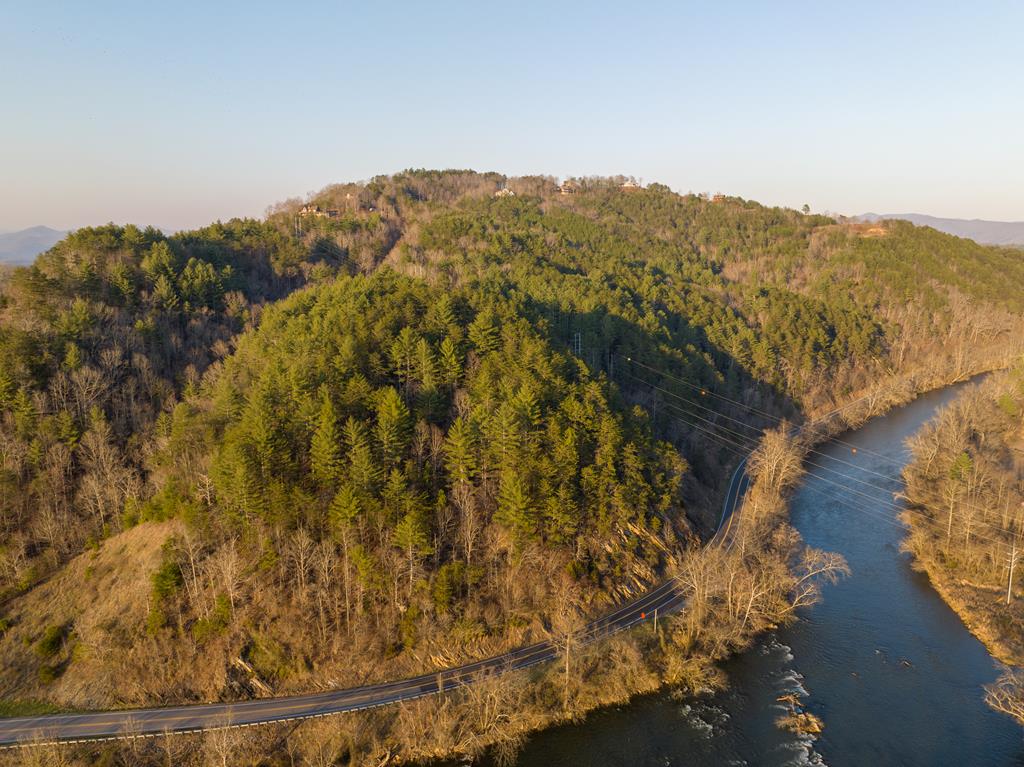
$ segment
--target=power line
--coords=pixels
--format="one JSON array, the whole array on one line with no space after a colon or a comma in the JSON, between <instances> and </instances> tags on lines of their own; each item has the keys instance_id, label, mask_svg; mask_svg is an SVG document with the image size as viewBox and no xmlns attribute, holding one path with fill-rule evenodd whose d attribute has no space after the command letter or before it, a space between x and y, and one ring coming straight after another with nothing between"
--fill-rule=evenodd
<instances>
[{"instance_id":1,"label":"power line","mask_svg":"<svg viewBox=\"0 0 1024 767\"><path fill-rule=\"evenodd\" d=\"M816 463L807 458L803 458L803 462L820 469L837 474L849 480L887 494L893 492L887 488L883 488L879 486L854 477L839 470ZM753 440L753 438L746 436L727 427L713 424L709 421L693 414L688 414L692 417L710 424L730 433L740 440L746 439ZM666 407L681 411L681 408L666 402ZM879 476L891 481L899 481L894 478L879 474ZM753 449L758 445L755 440L750 448ZM820 451L812 450L808 453L817 453Z\"/></svg>"},{"instance_id":2,"label":"power line","mask_svg":"<svg viewBox=\"0 0 1024 767\"><path fill-rule=\"evenodd\" d=\"M857 490L808 469L805 474L820 482L850 494L864 498L870 503L886 506L896 510L916 511L911 508L903 506L888 498L879 498ZM743 451L754 449L756 445L750 437L744 441L722 436L700 426L684 418L677 416L673 419L680 421L705 434L722 447L738 455ZM852 510L870 514L880 518L887 523L904 530L907 528L876 509L851 501L847 498L836 498L831 499ZM974 537L997 545L1005 545L1006 541L991 537L977 532ZM844 479L859 481L836 470L810 462L813 467L834 473ZM981 520L980 524L1000 533L1014 534L1009 531ZM888 496L893 495L889 489L871 486ZM666 403L667 407L679 411L675 406ZM739 493L733 504L733 514Z\"/></svg>"},{"instance_id":3,"label":"power line","mask_svg":"<svg viewBox=\"0 0 1024 767\"><path fill-rule=\"evenodd\" d=\"M843 479L865 485L887 497L877 497L835 481L810 470L805 470L807 475L827 484L841 489L846 493L860 497L871 503L889 505L893 508L914 511L912 508L896 504L888 498L893 495L892 490L865 482L835 469L818 464L805 458L803 463L823 471L829 472ZM757 442L748 437L746 442L738 438L724 438L717 434L720 439L726 439L730 445L750 450L756 449ZM977 521L978 525L995 533L1013 536L1015 532L982 519ZM1001 542L979 533L977 537L993 543ZM679 411L676 406L666 403L666 407ZM696 428L701 428L684 419L679 419ZM712 434L706 430L700 429L706 433ZM862 505L858 508L864 509Z\"/></svg>"},{"instance_id":4,"label":"power line","mask_svg":"<svg viewBox=\"0 0 1024 767\"><path fill-rule=\"evenodd\" d=\"M905 531L907 527L895 521L890 517L878 511L842 498L833 497L832 500L852 510L873 515L892 525ZM680 421L706 434L722 447L737 454L741 454L736 448L736 443L695 425L683 418L676 417L672 420ZM804 475L841 490L847 490L846 485L833 481L807 470ZM872 498L873 502L891 505L895 508L900 508L891 502ZM736 493L731 514L735 514L735 508L739 500L740 493Z\"/></svg>"},{"instance_id":5,"label":"power line","mask_svg":"<svg viewBox=\"0 0 1024 767\"><path fill-rule=\"evenodd\" d=\"M779 416L730 398L712 391L706 387L700 386L679 377L652 367L631 357L623 357L626 361L635 364L652 372L670 379L695 391L700 391L702 395L709 396L728 402L749 412L753 412L763 416L776 423L786 420ZM871 397L877 396L883 392L870 392L828 413L822 418L828 418ZM873 455L891 464L900 465L894 459L866 448L859 448L868 454ZM853 448L857 447L834 436L831 441ZM805 424L802 429L817 423L822 419L816 419Z\"/></svg>"},{"instance_id":6,"label":"power line","mask_svg":"<svg viewBox=\"0 0 1024 767\"><path fill-rule=\"evenodd\" d=\"M773 421L778 421L781 419L776 415L730 398L713 391L709 387L697 385L685 380L656 369L630 356L621 357L627 362L637 365L660 375L670 378L695 391L699 391L704 396L709 396L738 406L749 412L757 413Z\"/></svg>"},{"instance_id":7,"label":"power line","mask_svg":"<svg viewBox=\"0 0 1024 767\"><path fill-rule=\"evenodd\" d=\"M698 402L672 391L666 389L629 373L625 374L632 379L645 384L651 388L685 402L694 407L708 412L762 434L765 431L744 421L703 405ZM861 471L875 475L888 480L889 476L865 467L854 464L839 458L822 452L811 446L806 449L811 453L816 453L826 458L846 465ZM854 446L854 450L861 449Z\"/></svg>"},{"instance_id":8,"label":"power line","mask_svg":"<svg viewBox=\"0 0 1024 767\"><path fill-rule=\"evenodd\" d=\"M763 434L763 430L724 413L714 410L675 392L666 389L627 372L627 376L654 389L700 409ZM874 475L887 481L898 481L898 479L823 452L812 446L807 446L807 452L844 465L865 473ZM849 446L854 453L858 451L878 456L902 471L906 464L874 451L834 438L828 441ZM968 509L986 515L991 511L988 507L974 504L961 502L959 508ZM880 488L867 482L848 475L842 475L859 484L866 485L887 493L892 492L887 488ZM982 524L988 525L999 532L1010 533L1011 531L983 520ZM805 459L813 465L828 471L841 474L838 470L815 463L809 459ZM725 429L738 436L744 436L719 424L714 424L718 428ZM680 379L664 374L682 383L687 383ZM775 418L779 422L785 419ZM848 405L856 404L855 400ZM706 419L699 419L710 423Z\"/></svg>"},{"instance_id":9,"label":"power line","mask_svg":"<svg viewBox=\"0 0 1024 767\"><path fill-rule=\"evenodd\" d=\"M893 492L888 488L883 488L840 471L834 468L817 463L805 457L804 462L825 471L832 472L859 484L863 485L887 494ZM809 446L806 453L815 454L826 459L835 461L861 471L875 475L887 481L899 481L895 478L848 462ZM694 407L717 415L763 434L763 431L732 417L718 412L649 383L654 388L671 396L675 396ZM754 440L754 438L695 414L687 413L690 417L695 418L711 426L728 432L741 440ZM669 402L664 406L680 410ZM648 383L634 376L630 376L635 380Z\"/></svg>"}]
</instances>

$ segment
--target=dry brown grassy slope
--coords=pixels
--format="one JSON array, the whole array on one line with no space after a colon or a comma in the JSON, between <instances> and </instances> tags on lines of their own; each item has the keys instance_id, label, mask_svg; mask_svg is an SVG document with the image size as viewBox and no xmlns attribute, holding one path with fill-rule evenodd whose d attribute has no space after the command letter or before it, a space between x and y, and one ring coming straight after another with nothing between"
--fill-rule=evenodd
<instances>
[{"instance_id":1,"label":"dry brown grassy slope","mask_svg":"<svg viewBox=\"0 0 1024 767\"><path fill-rule=\"evenodd\" d=\"M0 640L0 693L3 697L46 698L64 706L83 707L116 703L133 694L125 683L132 681L125 676L129 656L146 651L137 640L139 625L144 625L149 607L151 576L160 563L162 544L181 528L178 521L141 524L103 541L99 546L76 557L49 580L12 601L4 611L9 627ZM39 641L57 627L63 636L49 655ZM46 682L46 666L60 671L51 682Z\"/></svg>"}]
</instances>

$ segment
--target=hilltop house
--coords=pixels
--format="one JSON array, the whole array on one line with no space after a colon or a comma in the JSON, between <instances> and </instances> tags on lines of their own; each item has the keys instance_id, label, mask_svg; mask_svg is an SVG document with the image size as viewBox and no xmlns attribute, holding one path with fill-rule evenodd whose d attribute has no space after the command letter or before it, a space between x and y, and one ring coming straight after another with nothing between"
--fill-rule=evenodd
<instances>
[{"instance_id":1,"label":"hilltop house","mask_svg":"<svg viewBox=\"0 0 1024 767\"><path fill-rule=\"evenodd\" d=\"M299 215L303 217L312 216L319 218L335 218L339 217L340 213L337 209L322 210L318 205L306 204L299 210Z\"/></svg>"}]
</instances>

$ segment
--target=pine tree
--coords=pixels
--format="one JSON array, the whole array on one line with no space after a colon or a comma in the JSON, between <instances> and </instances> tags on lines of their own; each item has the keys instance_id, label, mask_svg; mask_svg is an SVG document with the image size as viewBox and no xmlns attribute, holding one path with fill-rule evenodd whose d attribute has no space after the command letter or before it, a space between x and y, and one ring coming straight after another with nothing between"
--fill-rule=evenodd
<instances>
[{"instance_id":1,"label":"pine tree","mask_svg":"<svg viewBox=\"0 0 1024 767\"><path fill-rule=\"evenodd\" d=\"M406 553L409 582L409 597L412 597L416 568L416 556L424 556L431 553L430 529L424 512L421 505L411 503L410 507L395 527L394 536L394 543Z\"/></svg>"},{"instance_id":2,"label":"pine tree","mask_svg":"<svg viewBox=\"0 0 1024 767\"><path fill-rule=\"evenodd\" d=\"M387 474L382 491L382 497L386 516L390 523L394 523L402 517L407 512L411 497L406 476L401 470L394 468Z\"/></svg>"},{"instance_id":3,"label":"pine tree","mask_svg":"<svg viewBox=\"0 0 1024 767\"><path fill-rule=\"evenodd\" d=\"M310 456L312 474L323 489L330 490L336 487L341 478L343 470L342 439L333 403L325 390L320 393L322 399L318 424L311 441Z\"/></svg>"},{"instance_id":4,"label":"pine tree","mask_svg":"<svg viewBox=\"0 0 1024 767\"><path fill-rule=\"evenodd\" d=\"M446 459L446 468L453 482L467 484L471 482L476 468L476 451L474 431L470 423L460 416L455 421L450 428L446 436L444 448Z\"/></svg>"},{"instance_id":5,"label":"pine tree","mask_svg":"<svg viewBox=\"0 0 1024 767\"><path fill-rule=\"evenodd\" d=\"M59 412L55 417L56 429L57 436L59 440L70 448L74 448L78 442L80 436L80 432L71 413L65 409Z\"/></svg>"},{"instance_id":6,"label":"pine tree","mask_svg":"<svg viewBox=\"0 0 1024 767\"><path fill-rule=\"evenodd\" d=\"M506 401L499 407L490 424L490 448L495 456L498 467L504 469L513 465L518 461L523 445L522 426L517 407L512 401Z\"/></svg>"},{"instance_id":7,"label":"pine tree","mask_svg":"<svg viewBox=\"0 0 1024 767\"><path fill-rule=\"evenodd\" d=\"M440 348L439 371L442 383L446 386L453 388L457 386L463 371L462 358L455 343L450 336L446 336L441 343Z\"/></svg>"},{"instance_id":8,"label":"pine tree","mask_svg":"<svg viewBox=\"0 0 1024 767\"><path fill-rule=\"evenodd\" d=\"M360 515L362 507L358 496L350 485L344 483L334 496L329 509L329 519L331 528L336 537L341 540Z\"/></svg>"},{"instance_id":9,"label":"pine tree","mask_svg":"<svg viewBox=\"0 0 1024 767\"><path fill-rule=\"evenodd\" d=\"M67 371L74 371L80 368L84 361L83 355L80 347L72 341L68 341L65 346L65 352L63 366Z\"/></svg>"},{"instance_id":10,"label":"pine tree","mask_svg":"<svg viewBox=\"0 0 1024 767\"><path fill-rule=\"evenodd\" d=\"M380 472L372 454L365 424L350 416L346 422L344 431L348 457L348 475L355 491L364 497L372 495L375 491Z\"/></svg>"},{"instance_id":11,"label":"pine tree","mask_svg":"<svg viewBox=\"0 0 1024 767\"><path fill-rule=\"evenodd\" d=\"M262 475L259 460L252 445L248 443L237 443L232 441L227 443L219 458L219 485L226 498L233 499L235 508L239 511L264 518L267 508L267 492L268 484Z\"/></svg>"},{"instance_id":12,"label":"pine tree","mask_svg":"<svg viewBox=\"0 0 1024 767\"><path fill-rule=\"evenodd\" d=\"M133 280L131 271L127 265L123 263L118 263L111 268L108 274L107 278L110 283L118 292L124 305L129 307L133 307L136 299L136 288Z\"/></svg>"},{"instance_id":13,"label":"pine tree","mask_svg":"<svg viewBox=\"0 0 1024 767\"><path fill-rule=\"evenodd\" d=\"M416 366L416 350L418 339L411 327L405 325L392 343L390 349L390 357L393 368L396 374L408 393Z\"/></svg>"},{"instance_id":14,"label":"pine tree","mask_svg":"<svg viewBox=\"0 0 1024 767\"><path fill-rule=\"evenodd\" d=\"M177 280L179 291L186 304L196 308L201 307L219 307L224 291L220 278L214 266L208 262L194 258L190 258Z\"/></svg>"},{"instance_id":15,"label":"pine tree","mask_svg":"<svg viewBox=\"0 0 1024 767\"><path fill-rule=\"evenodd\" d=\"M652 500L650 487L644 474L645 463L634 442L626 442L620 451L617 462L619 469L620 479L615 489L618 512L623 518L643 518L649 512Z\"/></svg>"},{"instance_id":16,"label":"pine tree","mask_svg":"<svg viewBox=\"0 0 1024 767\"><path fill-rule=\"evenodd\" d=\"M177 308L179 302L179 298L171 280L166 274L160 274L155 281L152 293L153 300L156 305L161 308L168 311Z\"/></svg>"},{"instance_id":17,"label":"pine tree","mask_svg":"<svg viewBox=\"0 0 1024 767\"><path fill-rule=\"evenodd\" d=\"M542 424L542 418L540 406L535 388L529 384L524 384L515 395L514 402L519 415L519 419L526 427L525 431L528 442L532 444L535 440L536 432Z\"/></svg>"},{"instance_id":18,"label":"pine tree","mask_svg":"<svg viewBox=\"0 0 1024 767\"><path fill-rule=\"evenodd\" d=\"M6 409L11 406L14 401L16 390L17 390L12 378L7 370L0 368L0 410Z\"/></svg>"},{"instance_id":19,"label":"pine tree","mask_svg":"<svg viewBox=\"0 0 1024 767\"><path fill-rule=\"evenodd\" d=\"M543 510L545 538L553 543L565 545L571 543L578 532L581 518L575 493L570 483L564 482L554 489L550 485L542 486L540 495L543 500Z\"/></svg>"},{"instance_id":20,"label":"pine tree","mask_svg":"<svg viewBox=\"0 0 1024 767\"><path fill-rule=\"evenodd\" d=\"M448 293L443 293L434 306L433 317L435 326L440 332L449 333L459 325L456 317L452 300Z\"/></svg>"},{"instance_id":21,"label":"pine tree","mask_svg":"<svg viewBox=\"0 0 1024 767\"><path fill-rule=\"evenodd\" d=\"M416 345L415 354L416 377L421 385L424 391L431 392L435 387L437 382L436 377L436 365L433 351L428 341L424 338L420 338Z\"/></svg>"},{"instance_id":22,"label":"pine tree","mask_svg":"<svg viewBox=\"0 0 1024 767\"><path fill-rule=\"evenodd\" d=\"M385 469L389 469L397 464L403 456L408 446L410 423L410 416L408 408L395 388L387 387L381 393L377 409L377 421L375 433Z\"/></svg>"},{"instance_id":23,"label":"pine tree","mask_svg":"<svg viewBox=\"0 0 1024 767\"><path fill-rule=\"evenodd\" d=\"M177 260L166 241L155 242L140 262L140 267L148 279L155 285L161 276L168 277L173 277L176 271Z\"/></svg>"},{"instance_id":24,"label":"pine tree","mask_svg":"<svg viewBox=\"0 0 1024 767\"><path fill-rule=\"evenodd\" d=\"M483 355L494 351L499 347L500 336L493 310L486 310L479 313L470 325L468 329L469 340L476 350Z\"/></svg>"},{"instance_id":25,"label":"pine tree","mask_svg":"<svg viewBox=\"0 0 1024 767\"><path fill-rule=\"evenodd\" d=\"M351 584L351 569L352 527L362 511L362 506L356 493L348 484L342 486L333 499L329 511L329 522L333 535L342 545L342 575L344 587L346 622L349 626L352 607Z\"/></svg>"},{"instance_id":26,"label":"pine tree","mask_svg":"<svg viewBox=\"0 0 1024 767\"><path fill-rule=\"evenodd\" d=\"M580 459L579 454L579 440L576 430L570 426L561 431L553 425L549 430L551 442L553 446L552 457L554 469L562 481L572 481L578 476Z\"/></svg>"},{"instance_id":27,"label":"pine tree","mask_svg":"<svg viewBox=\"0 0 1024 767\"><path fill-rule=\"evenodd\" d=\"M524 539L529 539L534 535L536 530L533 512L533 503L526 484L518 471L507 471L502 474L499 488L498 499L498 520L513 530L517 537Z\"/></svg>"},{"instance_id":28,"label":"pine tree","mask_svg":"<svg viewBox=\"0 0 1024 767\"><path fill-rule=\"evenodd\" d=\"M961 451L955 458L949 470L949 478L958 481L965 482L973 469L973 462L970 456L966 451Z\"/></svg>"},{"instance_id":29,"label":"pine tree","mask_svg":"<svg viewBox=\"0 0 1024 767\"><path fill-rule=\"evenodd\" d=\"M37 410L26 388L22 387L18 391L10 405L14 415L16 432L21 439L28 441L34 436L37 419Z\"/></svg>"},{"instance_id":30,"label":"pine tree","mask_svg":"<svg viewBox=\"0 0 1024 767\"><path fill-rule=\"evenodd\" d=\"M269 483L279 469L279 458L284 449L284 437L281 432L276 415L275 397L270 382L263 382L250 397L246 409L244 420L258 470L264 483Z\"/></svg>"}]
</instances>

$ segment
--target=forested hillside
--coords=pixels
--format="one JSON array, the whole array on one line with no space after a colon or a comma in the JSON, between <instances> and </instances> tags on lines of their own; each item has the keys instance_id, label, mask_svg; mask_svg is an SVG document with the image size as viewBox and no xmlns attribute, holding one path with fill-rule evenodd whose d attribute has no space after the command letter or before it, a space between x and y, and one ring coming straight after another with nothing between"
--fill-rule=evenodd
<instances>
[{"instance_id":1,"label":"forested hillside","mask_svg":"<svg viewBox=\"0 0 1024 767\"><path fill-rule=\"evenodd\" d=\"M620 179L577 179L559 189L551 178L411 170L276 205L263 221L235 221L173 236L114 225L75 232L34 263L4 278L0 308L2 607L0 691L6 698L85 707L235 697L362 681L432 668L553 633L645 587L686 558L717 514L716 492L737 456L720 413L763 427L775 414L797 421L826 412L874 387L925 386L997 365L1024 340L1024 262L1019 251L985 247L899 222L849 225L734 198L677 195L662 185L623 189ZM776 537L749 560L773 585L729 641L710 642L720 654L780 610L791 543ZM683 647L703 647L691 621Z\"/></svg>"},{"instance_id":2,"label":"forested hillside","mask_svg":"<svg viewBox=\"0 0 1024 767\"><path fill-rule=\"evenodd\" d=\"M998 658L1016 667L1024 666L1024 608L1021 603L1021 578L1024 562L1024 365L996 376L960 396L912 440L914 459L904 472L911 509L905 515L911 531L906 546L945 598ZM990 692L991 702L1024 722L1024 679L1015 673Z\"/></svg>"},{"instance_id":3,"label":"forested hillside","mask_svg":"<svg viewBox=\"0 0 1024 767\"><path fill-rule=\"evenodd\" d=\"M159 413L168 410L182 393L194 386L209 363L230 353L235 335L254 322L264 302L283 295L304 282L312 256L300 245L265 223L234 221L166 239L156 230L109 226L76 230L29 267L13 271L4 279L0 296L0 406L3 410L0 512L3 522L3 593L26 588L86 542L120 530L122 514L149 495L142 457L152 448L151 429Z\"/></svg>"}]
</instances>

